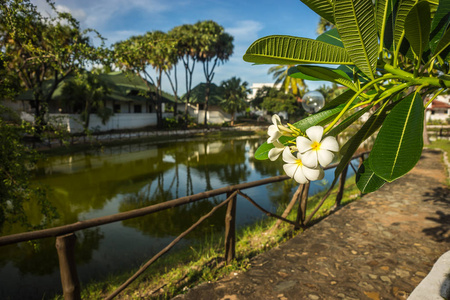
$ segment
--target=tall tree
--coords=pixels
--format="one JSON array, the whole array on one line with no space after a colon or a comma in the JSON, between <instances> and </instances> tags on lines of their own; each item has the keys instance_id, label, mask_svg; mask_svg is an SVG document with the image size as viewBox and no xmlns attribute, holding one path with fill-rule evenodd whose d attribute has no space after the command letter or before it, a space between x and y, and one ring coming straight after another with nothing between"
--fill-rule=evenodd
<instances>
[{"instance_id":1,"label":"tall tree","mask_svg":"<svg viewBox=\"0 0 450 300\"><path fill-rule=\"evenodd\" d=\"M247 81L241 82L241 78L233 77L230 79L226 80L221 83L221 86L223 98L221 105L228 114L229 112L232 116L231 121L231 125L234 125L235 116L236 112L239 112L245 109L248 105L246 101L247 96L252 92L248 87Z\"/></svg>"},{"instance_id":2,"label":"tall tree","mask_svg":"<svg viewBox=\"0 0 450 300\"><path fill-rule=\"evenodd\" d=\"M162 95L161 84L163 72L167 70L172 63L170 54L173 49L173 45L169 44L167 34L161 31L152 31L140 36L134 36L124 41L119 42L113 45L114 49L114 56L119 66L123 69L134 73L140 77L148 87L148 94L153 96L157 118L158 127L162 126ZM148 71L147 67L151 67L157 72L154 78Z\"/></svg>"},{"instance_id":3,"label":"tall tree","mask_svg":"<svg viewBox=\"0 0 450 300\"><path fill-rule=\"evenodd\" d=\"M180 26L175 27L169 31L169 35L176 40L175 50L177 50L178 56L182 60L185 71L185 82L186 92L184 102L185 100L185 126L187 126L188 120L188 110L192 85L193 73L195 66L196 60L199 50L201 46L200 41L200 37L197 31L197 27L193 25L189 24L185 24Z\"/></svg>"},{"instance_id":4,"label":"tall tree","mask_svg":"<svg viewBox=\"0 0 450 300\"><path fill-rule=\"evenodd\" d=\"M70 14L58 12L52 3L48 2L52 8L55 16L43 17L29 0L5 0L0 7L0 44L5 73L18 77L22 88L33 90L34 94L34 103L36 123L40 132L41 124L45 123L44 116L46 114L49 100L60 82L72 72L80 69L102 56L101 48L95 48L89 43L89 39L86 34L91 30L82 31L78 23ZM44 81L52 78L53 82L50 89L44 89Z\"/></svg>"},{"instance_id":5,"label":"tall tree","mask_svg":"<svg viewBox=\"0 0 450 300\"><path fill-rule=\"evenodd\" d=\"M199 52L197 55L197 60L202 62L204 75L206 80L205 102L204 109L205 113L204 118L204 125L207 126L207 116L210 91L210 85L214 77L215 68L218 64L223 63L229 59L233 52L233 37L224 31L223 27L219 25L215 22L210 20L198 22L194 25L197 29L197 32L200 36L200 47Z\"/></svg>"},{"instance_id":6,"label":"tall tree","mask_svg":"<svg viewBox=\"0 0 450 300\"><path fill-rule=\"evenodd\" d=\"M170 51L167 52L166 63L166 67L164 71L169 82L175 99L174 108L174 112L173 110L174 118L177 114L178 100L178 78L177 65L181 58L176 47L178 43L174 37L173 38L169 32L165 41L167 47L170 47Z\"/></svg>"}]
</instances>

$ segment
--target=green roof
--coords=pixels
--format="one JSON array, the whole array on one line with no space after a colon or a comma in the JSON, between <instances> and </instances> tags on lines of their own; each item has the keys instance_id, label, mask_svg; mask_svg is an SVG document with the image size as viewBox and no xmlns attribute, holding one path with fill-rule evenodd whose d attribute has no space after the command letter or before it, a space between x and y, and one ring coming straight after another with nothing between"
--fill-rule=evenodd
<instances>
[{"instance_id":1,"label":"green roof","mask_svg":"<svg viewBox=\"0 0 450 300\"><path fill-rule=\"evenodd\" d=\"M97 75L109 85L111 91L105 98L109 100L124 101L150 101L150 99L142 95L148 93L148 88L147 86L140 77L132 73L116 72ZM65 82L73 78L76 75L69 75L61 82L58 85L52 96L52 100L58 100L62 97L62 93ZM33 90L27 90L16 98L19 100L34 100ZM162 101L167 102L174 102L175 100L174 96L162 91ZM51 79L44 82L43 87L44 91L49 91L55 81ZM153 85L150 82L149 85L153 87L153 94L155 89Z\"/></svg>"},{"instance_id":2,"label":"green roof","mask_svg":"<svg viewBox=\"0 0 450 300\"><path fill-rule=\"evenodd\" d=\"M194 104L201 103L199 104L205 103L206 87L206 83L200 83L191 90L190 100L189 102L193 104ZM212 83L210 83L210 87L209 104L212 105L218 105L222 100L222 95L220 89L216 84ZM183 95L183 101L185 101L185 96L187 95Z\"/></svg>"}]
</instances>

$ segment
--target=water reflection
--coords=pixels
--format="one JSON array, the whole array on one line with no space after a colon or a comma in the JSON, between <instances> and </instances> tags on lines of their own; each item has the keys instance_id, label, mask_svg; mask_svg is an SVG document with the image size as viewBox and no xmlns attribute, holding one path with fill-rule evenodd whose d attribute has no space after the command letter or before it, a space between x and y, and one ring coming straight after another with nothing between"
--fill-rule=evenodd
<instances>
[{"instance_id":1,"label":"water reflection","mask_svg":"<svg viewBox=\"0 0 450 300\"><path fill-rule=\"evenodd\" d=\"M34 180L52 188L51 201L61 215L52 226L57 226L134 209L193 194L234 184L256 180L280 174L281 164L254 160L252 154L263 141L259 138L243 138L234 140L194 141L183 141L160 144L144 144L107 148L98 151L51 158L39 164ZM80 278L84 282L138 265L168 244L173 238L186 229L226 196L213 198L145 217L116 223L78 232L76 259ZM0 282L9 282L9 285L0 285L0 298L42 299L44 294L48 295L59 290L58 262L53 239L45 239L36 244L24 243L0 248ZM273 209L289 199L293 183L282 182L273 185L255 188L244 191L268 209ZM223 230L225 210L223 209L185 239L185 244L210 232L212 226L217 230ZM237 225L245 225L260 218L264 215L248 203L238 201ZM2 235L24 231L18 224L2 229ZM31 217L39 218L37 210L29 206L28 213Z\"/></svg>"}]
</instances>

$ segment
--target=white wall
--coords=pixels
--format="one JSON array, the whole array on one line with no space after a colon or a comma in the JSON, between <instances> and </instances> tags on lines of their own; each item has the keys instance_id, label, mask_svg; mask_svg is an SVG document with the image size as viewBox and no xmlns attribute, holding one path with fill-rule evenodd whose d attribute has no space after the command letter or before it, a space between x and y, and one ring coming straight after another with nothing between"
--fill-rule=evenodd
<instances>
[{"instance_id":1,"label":"white wall","mask_svg":"<svg viewBox=\"0 0 450 300\"><path fill-rule=\"evenodd\" d=\"M122 113L111 116L105 124L102 124L100 117L94 114L90 115L89 129L96 131L105 131L127 129L133 129L157 125L156 113ZM74 133L83 131L83 123L80 119L80 116L76 114L49 114L49 122L56 124L60 124L65 127L66 127L69 132ZM163 113L163 117L171 117L172 113Z\"/></svg>"},{"instance_id":2,"label":"white wall","mask_svg":"<svg viewBox=\"0 0 450 300\"><path fill-rule=\"evenodd\" d=\"M208 110L207 115L207 122L213 124L222 124L222 123L231 121L231 115L217 110ZM202 124L204 123L205 110L198 110L193 107L190 106L188 111L189 115L190 115L197 118L197 123Z\"/></svg>"}]
</instances>

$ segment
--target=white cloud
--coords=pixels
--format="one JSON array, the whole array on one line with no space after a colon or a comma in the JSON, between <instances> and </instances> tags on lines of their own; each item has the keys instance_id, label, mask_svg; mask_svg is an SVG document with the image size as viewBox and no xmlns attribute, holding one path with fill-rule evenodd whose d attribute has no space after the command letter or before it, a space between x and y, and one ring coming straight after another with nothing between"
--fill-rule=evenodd
<instances>
[{"instance_id":1,"label":"white cloud","mask_svg":"<svg viewBox=\"0 0 450 300\"><path fill-rule=\"evenodd\" d=\"M83 22L85 21L87 16L84 10L82 9L70 9L69 7L61 5L56 5L55 7L57 11L62 12L69 13L77 20L81 22Z\"/></svg>"},{"instance_id":2,"label":"white cloud","mask_svg":"<svg viewBox=\"0 0 450 300\"><path fill-rule=\"evenodd\" d=\"M224 30L235 37L235 41L243 42L244 41L256 40L259 36L258 34L260 30L264 27L262 23L252 20L245 20L241 21L237 21L235 26L226 28Z\"/></svg>"}]
</instances>

